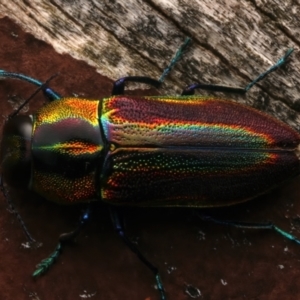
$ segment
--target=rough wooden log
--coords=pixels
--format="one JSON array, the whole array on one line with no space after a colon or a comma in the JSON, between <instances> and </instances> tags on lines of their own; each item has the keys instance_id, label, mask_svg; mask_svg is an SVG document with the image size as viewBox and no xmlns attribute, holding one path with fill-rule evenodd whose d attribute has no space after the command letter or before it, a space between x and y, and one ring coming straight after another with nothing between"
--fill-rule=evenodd
<instances>
[{"instance_id":1,"label":"rough wooden log","mask_svg":"<svg viewBox=\"0 0 300 300\"><path fill-rule=\"evenodd\" d=\"M98 72L113 79L128 75L146 75L157 79L186 36L191 37L193 42L188 51L173 71L166 82L164 89L167 93L179 92L183 87L196 81L237 86L245 86L249 81L276 61L290 47L298 48L300 43L299 22L299 1L278 1L274 0L262 1L251 0L247 1L171 0L158 1L160 0L136 1L132 0L104 1L66 1L62 0L42 1L38 0L28 1L12 1L0 0L0 11L2 15L7 15L37 37L51 44L58 52L70 54L76 58L84 60L97 68ZM299 53L297 52L292 56L290 64L275 73L255 88L245 97L229 96L269 112L299 129L300 118L297 113L300 106L300 79L298 75L300 70Z\"/></svg>"}]
</instances>

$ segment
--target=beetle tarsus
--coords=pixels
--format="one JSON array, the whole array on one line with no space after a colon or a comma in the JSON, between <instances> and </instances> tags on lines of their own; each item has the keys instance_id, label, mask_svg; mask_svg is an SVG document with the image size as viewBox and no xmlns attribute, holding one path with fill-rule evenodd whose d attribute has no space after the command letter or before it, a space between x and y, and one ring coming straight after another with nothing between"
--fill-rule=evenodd
<instances>
[{"instance_id":1,"label":"beetle tarsus","mask_svg":"<svg viewBox=\"0 0 300 300\"><path fill-rule=\"evenodd\" d=\"M161 278L159 273L157 273L155 277L157 288L160 294L161 298L161 300L166 300L165 291L162 283Z\"/></svg>"},{"instance_id":2,"label":"beetle tarsus","mask_svg":"<svg viewBox=\"0 0 300 300\"><path fill-rule=\"evenodd\" d=\"M300 240L296 237L289 233L283 230L276 226L277 225L272 224L273 229L280 234L286 238L297 243L298 244L300 244Z\"/></svg>"},{"instance_id":3,"label":"beetle tarsus","mask_svg":"<svg viewBox=\"0 0 300 300\"><path fill-rule=\"evenodd\" d=\"M276 70L281 66L286 63L287 59L292 53L294 50L295 49L291 48L285 53L285 55L281 58L273 65L266 71L262 73L248 85L245 89L245 91L247 91L255 85L255 84L263 79L269 74Z\"/></svg>"},{"instance_id":4,"label":"beetle tarsus","mask_svg":"<svg viewBox=\"0 0 300 300\"><path fill-rule=\"evenodd\" d=\"M162 83L167 75L168 75L174 66L178 61L181 57L184 52L184 51L188 45L191 41L191 38L187 37L182 45L179 47L174 56L171 60L169 64L164 70L162 74L159 79L159 83L160 81Z\"/></svg>"},{"instance_id":5,"label":"beetle tarsus","mask_svg":"<svg viewBox=\"0 0 300 300\"><path fill-rule=\"evenodd\" d=\"M53 265L60 254L62 250L62 244L63 243L59 242L55 249L53 253L50 254L47 258L42 260L36 267L36 269L32 275L33 277L37 277L42 275L47 272L49 268Z\"/></svg>"}]
</instances>

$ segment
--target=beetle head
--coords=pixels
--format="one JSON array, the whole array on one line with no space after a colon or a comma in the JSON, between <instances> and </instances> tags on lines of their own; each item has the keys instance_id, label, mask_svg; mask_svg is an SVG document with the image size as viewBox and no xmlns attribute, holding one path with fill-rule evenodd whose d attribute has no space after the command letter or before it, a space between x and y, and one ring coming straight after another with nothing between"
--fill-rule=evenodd
<instances>
[{"instance_id":1,"label":"beetle head","mask_svg":"<svg viewBox=\"0 0 300 300\"><path fill-rule=\"evenodd\" d=\"M12 186L24 187L28 187L30 178L31 168L31 147L32 125L32 117L23 115L17 115L6 122L3 129L3 137L1 143L0 159L1 167L1 172L5 181Z\"/></svg>"}]
</instances>

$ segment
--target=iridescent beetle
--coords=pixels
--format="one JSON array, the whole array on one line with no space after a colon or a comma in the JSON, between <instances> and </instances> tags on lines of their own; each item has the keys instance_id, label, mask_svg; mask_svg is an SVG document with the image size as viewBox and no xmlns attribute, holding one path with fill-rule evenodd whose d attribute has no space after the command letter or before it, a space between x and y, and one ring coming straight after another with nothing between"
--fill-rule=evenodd
<instances>
[{"instance_id":1,"label":"iridescent beetle","mask_svg":"<svg viewBox=\"0 0 300 300\"><path fill-rule=\"evenodd\" d=\"M238 93L246 93L252 86L285 63L292 51L291 48L277 63L253 81L245 88L236 88L216 85L194 84L185 89L181 96L136 97L123 95L126 81L140 82L159 87L161 82L148 77L125 77L115 82L111 97L100 100L79 99L75 97L63 98L42 82L21 74L0 70L0 77L20 79L31 83L43 90L46 96L51 102L43 107L32 116L17 115L21 108L5 123L1 148L1 175L8 185L21 185L34 191L46 198L61 204L87 203L93 200L101 200L111 205L112 218L115 229L129 247L154 274L161 300L167 298L157 269L139 252L137 248L126 236L119 217L113 206L175 207L217 207L237 204L267 192L288 179L299 175L300 166L298 155L300 134L282 122L255 109L233 102L211 97L192 96L197 88L215 91ZM59 254L64 242L74 238L88 219L89 208L81 217L79 226L73 232L62 235L54 252L39 264L33 275L37 276L43 273L52 265ZM202 217L215 222L244 228L273 229L287 238L300 244L300 240L270 223L250 224L238 222L220 221L212 218Z\"/></svg>"}]
</instances>

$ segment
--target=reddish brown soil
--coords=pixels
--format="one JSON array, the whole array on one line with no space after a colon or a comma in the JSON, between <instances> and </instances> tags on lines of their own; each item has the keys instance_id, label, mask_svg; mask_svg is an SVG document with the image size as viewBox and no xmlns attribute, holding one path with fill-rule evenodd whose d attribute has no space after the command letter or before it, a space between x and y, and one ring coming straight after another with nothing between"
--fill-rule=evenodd
<instances>
[{"instance_id":1,"label":"reddish brown soil","mask_svg":"<svg viewBox=\"0 0 300 300\"><path fill-rule=\"evenodd\" d=\"M195 210L169 209L125 209L124 214L128 236L138 242L139 249L160 269L168 299L191 299L185 292L186 286L190 285L201 290L202 299L298 299L300 294L300 246L288 241L272 232L264 231L244 231L202 222L194 214ZM27 249L22 246L26 239L14 215L9 213L4 198L0 195L1 214L0 219L0 299L39 299L43 300L62 299L84 299L91 295L90 299L145 299L159 299L158 294L154 287L154 277L122 242L112 229L107 208L100 204L95 208L92 220L74 244L66 248L53 268L45 275L35 280L31 276L36 264L54 249L59 234L70 230L76 225L81 207L62 207L48 202L35 195L12 190L10 195L33 236L44 245L39 249ZM95 69L66 55L57 54L52 47L24 32L8 18L0 19L0 69L23 73L44 81L59 71L60 75L51 82L51 87L62 95L78 95L93 98L101 98L110 95L113 81L96 73ZM218 209L216 215L224 218L253 221L272 220L288 231L291 227L290 220L300 214L300 199L299 179L295 179L292 183L267 195L247 204L238 206L233 209ZM6 117L13 109L10 100L31 95L35 89L32 85L13 80L0 81L0 109L2 117L1 127ZM37 106L45 102L40 94L30 108L34 112ZM299 227L293 232L300 237Z\"/></svg>"}]
</instances>

